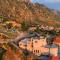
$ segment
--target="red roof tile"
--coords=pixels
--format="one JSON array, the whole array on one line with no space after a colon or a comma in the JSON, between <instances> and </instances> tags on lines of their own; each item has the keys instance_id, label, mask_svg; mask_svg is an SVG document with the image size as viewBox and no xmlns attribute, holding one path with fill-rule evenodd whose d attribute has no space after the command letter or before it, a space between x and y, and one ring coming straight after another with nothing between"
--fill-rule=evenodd
<instances>
[{"instance_id":1,"label":"red roof tile","mask_svg":"<svg viewBox=\"0 0 60 60\"><path fill-rule=\"evenodd\" d=\"M53 56L48 60L59 60L58 57L59 56Z\"/></svg>"},{"instance_id":2,"label":"red roof tile","mask_svg":"<svg viewBox=\"0 0 60 60\"><path fill-rule=\"evenodd\" d=\"M60 36L58 37L56 37L54 41L54 42L59 43L60 43Z\"/></svg>"}]
</instances>

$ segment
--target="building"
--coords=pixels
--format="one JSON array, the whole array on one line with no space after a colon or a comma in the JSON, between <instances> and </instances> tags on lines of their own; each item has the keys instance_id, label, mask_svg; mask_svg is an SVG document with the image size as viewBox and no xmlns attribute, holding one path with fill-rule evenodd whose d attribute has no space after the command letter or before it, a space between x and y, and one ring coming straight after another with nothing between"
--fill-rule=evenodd
<instances>
[{"instance_id":1,"label":"building","mask_svg":"<svg viewBox=\"0 0 60 60\"><path fill-rule=\"evenodd\" d=\"M32 26L34 27L31 27L27 30L30 31L35 31L36 29L36 27Z\"/></svg>"},{"instance_id":2,"label":"building","mask_svg":"<svg viewBox=\"0 0 60 60\"><path fill-rule=\"evenodd\" d=\"M55 45L51 46L51 48L47 47L44 46L48 46L46 41L46 37L42 36L38 37L28 38L26 38L19 42L19 47L25 49L26 49L36 55L39 56L42 54L47 55L50 53L52 55L57 56L58 52L58 47Z\"/></svg>"},{"instance_id":3,"label":"building","mask_svg":"<svg viewBox=\"0 0 60 60\"><path fill-rule=\"evenodd\" d=\"M14 27L21 27L21 24L20 24L15 21L7 21L4 23L9 24L11 24L13 28Z\"/></svg>"},{"instance_id":4,"label":"building","mask_svg":"<svg viewBox=\"0 0 60 60\"><path fill-rule=\"evenodd\" d=\"M53 56L48 59L50 60L59 60L58 57L59 56Z\"/></svg>"},{"instance_id":5,"label":"building","mask_svg":"<svg viewBox=\"0 0 60 60\"><path fill-rule=\"evenodd\" d=\"M46 42L46 38L42 36L41 35L38 39L38 37L30 38L26 38L20 42L19 43L19 47L25 49L30 50L28 51L32 52L37 55L40 55L41 53L45 53L49 51L49 49L43 47L47 44Z\"/></svg>"},{"instance_id":6,"label":"building","mask_svg":"<svg viewBox=\"0 0 60 60\"><path fill-rule=\"evenodd\" d=\"M60 36L59 36L55 38L54 42L58 47L58 55L60 60Z\"/></svg>"},{"instance_id":7,"label":"building","mask_svg":"<svg viewBox=\"0 0 60 60\"><path fill-rule=\"evenodd\" d=\"M59 36L55 38L54 43L60 46L60 36Z\"/></svg>"},{"instance_id":8,"label":"building","mask_svg":"<svg viewBox=\"0 0 60 60\"><path fill-rule=\"evenodd\" d=\"M49 49L50 49L50 54L53 56L58 56L58 46L56 44L52 44Z\"/></svg>"}]
</instances>

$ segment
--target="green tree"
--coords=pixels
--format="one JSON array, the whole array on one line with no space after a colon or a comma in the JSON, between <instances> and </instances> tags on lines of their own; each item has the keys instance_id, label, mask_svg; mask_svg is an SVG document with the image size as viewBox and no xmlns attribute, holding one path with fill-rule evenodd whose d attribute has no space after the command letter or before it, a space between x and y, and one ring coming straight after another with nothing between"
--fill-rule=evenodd
<instances>
[{"instance_id":1,"label":"green tree","mask_svg":"<svg viewBox=\"0 0 60 60\"><path fill-rule=\"evenodd\" d=\"M27 31L29 29L29 25L28 22L23 21L21 24L21 30L23 31Z\"/></svg>"},{"instance_id":2,"label":"green tree","mask_svg":"<svg viewBox=\"0 0 60 60\"><path fill-rule=\"evenodd\" d=\"M39 33L40 31L39 26L37 26L35 32Z\"/></svg>"},{"instance_id":3,"label":"green tree","mask_svg":"<svg viewBox=\"0 0 60 60\"><path fill-rule=\"evenodd\" d=\"M49 34L56 35L56 31L55 30L51 30L50 32L49 30Z\"/></svg>"},{"instance_id":4,"label":"green tree","mask_svg":"<svg viewBox=\"0 0 60 60\"><path fill-rule=\"evenodd\" d=\"M54 40L55 37L49 36L51 37L46 38L48 39L46 40L48 45L49 45L53 44Z\"/></svg>"}]
</instances>

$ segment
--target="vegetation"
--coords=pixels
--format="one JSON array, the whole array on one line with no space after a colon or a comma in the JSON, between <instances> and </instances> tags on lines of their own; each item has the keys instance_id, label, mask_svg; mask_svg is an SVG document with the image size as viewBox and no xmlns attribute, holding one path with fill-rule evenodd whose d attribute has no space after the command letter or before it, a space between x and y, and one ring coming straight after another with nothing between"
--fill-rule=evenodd
<instances>
[{"instance_id":1,"label":"vegetation","mask_svg":"<svg viewBox=\"0 0 60 60\"><path fill-rule=\"evenodd\" d=\"M53 44L54 39L50 37L51 38L47 38L47 44L49 45Z\"/></svg>"},{"instance_id":2,"label":"vegetation","mask_svg":"<svg viewBox=\"0 0 60 60\"><path fill-rule=\"evenodd\" d=\"M27 31L29 27L29 24L27 22L23 21L21 24L21 30L23 31Z\"/></svg>"},{"instance_id":3,"label":"vegetation","mask_svg":"<svg viewBox=\"0 0 60 60\"><path fill-rule=\"evenodd\" d=\"M42 21L43 24L46 24L44 22L48 23L46 20L48 19L49 21L52 20L54 22L54 25L56 24L56 25L60 25L60 23L57 23L55 21L60 22L58 21L60 19L57 15L51 12L51 10L42 4L36 3L34 5L33 3L30 3L28 4L27 2L22 2L22 3L20 2L18 3L18 1L17 0L15 0L12 2L12 0L11 1L9 0L8 1L4 1L2 0L2 1L0 1L0 7L2 7L2 9L0 8L0 15L4 16L4 17L7 17L7 18L4 18L4 21L9 20L10 17L10 20L16 20L16 21L21 23L23 20L29 21L30 22L31 21L31 22L36 20ZM52 25L53 23L50 23ZM37 22L34 22L37 23ZM4 2L6 2L4 3ZM8 4L7 3L8 2ZM13 4L13 3L15 3ZM8 5L8 4L10 4ZM4 6L6 6L4 7ZM45 21L43 22L43 21ZM22 1L22 0L21 0ZM7 19L8 18L8 19Z\"/></svg>"},{"instance_id":4,"label":"vegetation","mask_svg":"<svg viewBox=\"0 0 60 60\"><path fill-rule=\"evenodd\" d=\"M3 56L6 51L4 48L0 48L0 60L3 60Z\"/></svg>"},{"instance_id":5,"label":"vegetation","mask_svg":"<svg viewBox=\"0 0 60 60\"><path fill-rule=\"evenodd\" d=\"M40 33L39 25L38 27L37 25L35 32Z\"/></svg>"},{"instance_id":6,"label":"vegetation","mask_svg":"<svg viewBox=\"0 0 60 60\"><path fill-rule=\"evenodd\" d=\"M21 31L25 32L24 31L28 31L29 27L31 27L33 25L36 26L36 30L35 31L32 31L30 32L30 35L33 35L35 32L39 34L39 33L43 35L46 36L48 33L49 35L58 36L60 35L60 31L57 32L57 31L54 30L48 31L43 29L39 29L39 26L38 25L47 25L48 26L49 25L50 26L60 27L60 23L59 23L60 21L59 20L60 20L60 17L57 16L57 15L54 14L51 12L51 10L46 7L47 7L41 4L35 3L34 5L33 3L27 3L27 2L23 2L21 3L21 2L18 2L18 0L14 0L12 1L12 0L6 0L5 2L4 0L0 0L0 7L2 7L2 9L0 8L0 15L2 15L2 16L0 16L0 22L1 24L0 24L0 33L3 33L3 36L2 39L0 39L0 40L3 40L4 39L4 41L7 41L7 39L12 39L17 37L18 33L20 34L20 29L17 34L17 32L18 29L21 28ZM26 60L26 59L23 59L24 58L24 56L20 54L20 51L18 50L16 51L16 48L12 46L8 46L8 44L3 44L3 48L0 48L0 60L1 60L3 55L6 51L5 49L7 49L6 57L7 59L4 60L10 59L9 60ZM10 21L15 22L18 24L18 23L21 24L21 27L17 28L16 26L14 27L12 26L14 24L10 23ZM54 38L48 38L47 41L48 44L53 44L53 40L54 40ZM28 51L26 50L23 53L25 53L25 55L29 55L29 53L27 53ZM4 39L5 36L8 36L6 40ZM8 2L8 5L7 2ZM7 22L9 22L7 23ZM53 23L55 23L53 24ZM8 38L8 37L10 37ZM11 58L13 58L11 59ZM20 1L20 0L19 1ZM22 1L22 0L21 0ZM4 49L3 49L4 48ZM12 48L12 49L11 48ZM25 57L26 58L26 57ZM21 58L22 58L22 59ZM29 60L29 59L28 60Z\"/></svg>"}]
</instances>

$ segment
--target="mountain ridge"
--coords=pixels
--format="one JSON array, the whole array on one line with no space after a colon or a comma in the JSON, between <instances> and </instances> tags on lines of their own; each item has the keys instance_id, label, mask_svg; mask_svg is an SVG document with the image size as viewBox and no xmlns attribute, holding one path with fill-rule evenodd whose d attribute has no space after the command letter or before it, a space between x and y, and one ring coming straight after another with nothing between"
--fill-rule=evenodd
<instances>
[{"instance_id":1,"label":"mountain ridge","mask_svg":"<svg viewBox=\"0 0 60 60\"><path fill-rule=\"evenodd\" d=\"M14 0L12 1L12 0L0 0L0 15L5 16L11 18L11 19L15 19L16 21L21 22L23 21L35 22L35 20L38 20L42 22L42 24L46 24L46 25L60 25L59 23L60 22L60 17L50 10L50 9L45 6L43 4L39 4L39 3L32 3L32 2L30 2L30 0L24 0L23 2L22 0ZM29 1L29 2L26 2L26 1ZM54 24L53 24L54 21ZM58 19L59 19L59 20ZM57 20L58 20L58 21Z\"/></svg>"}]
</instances>

